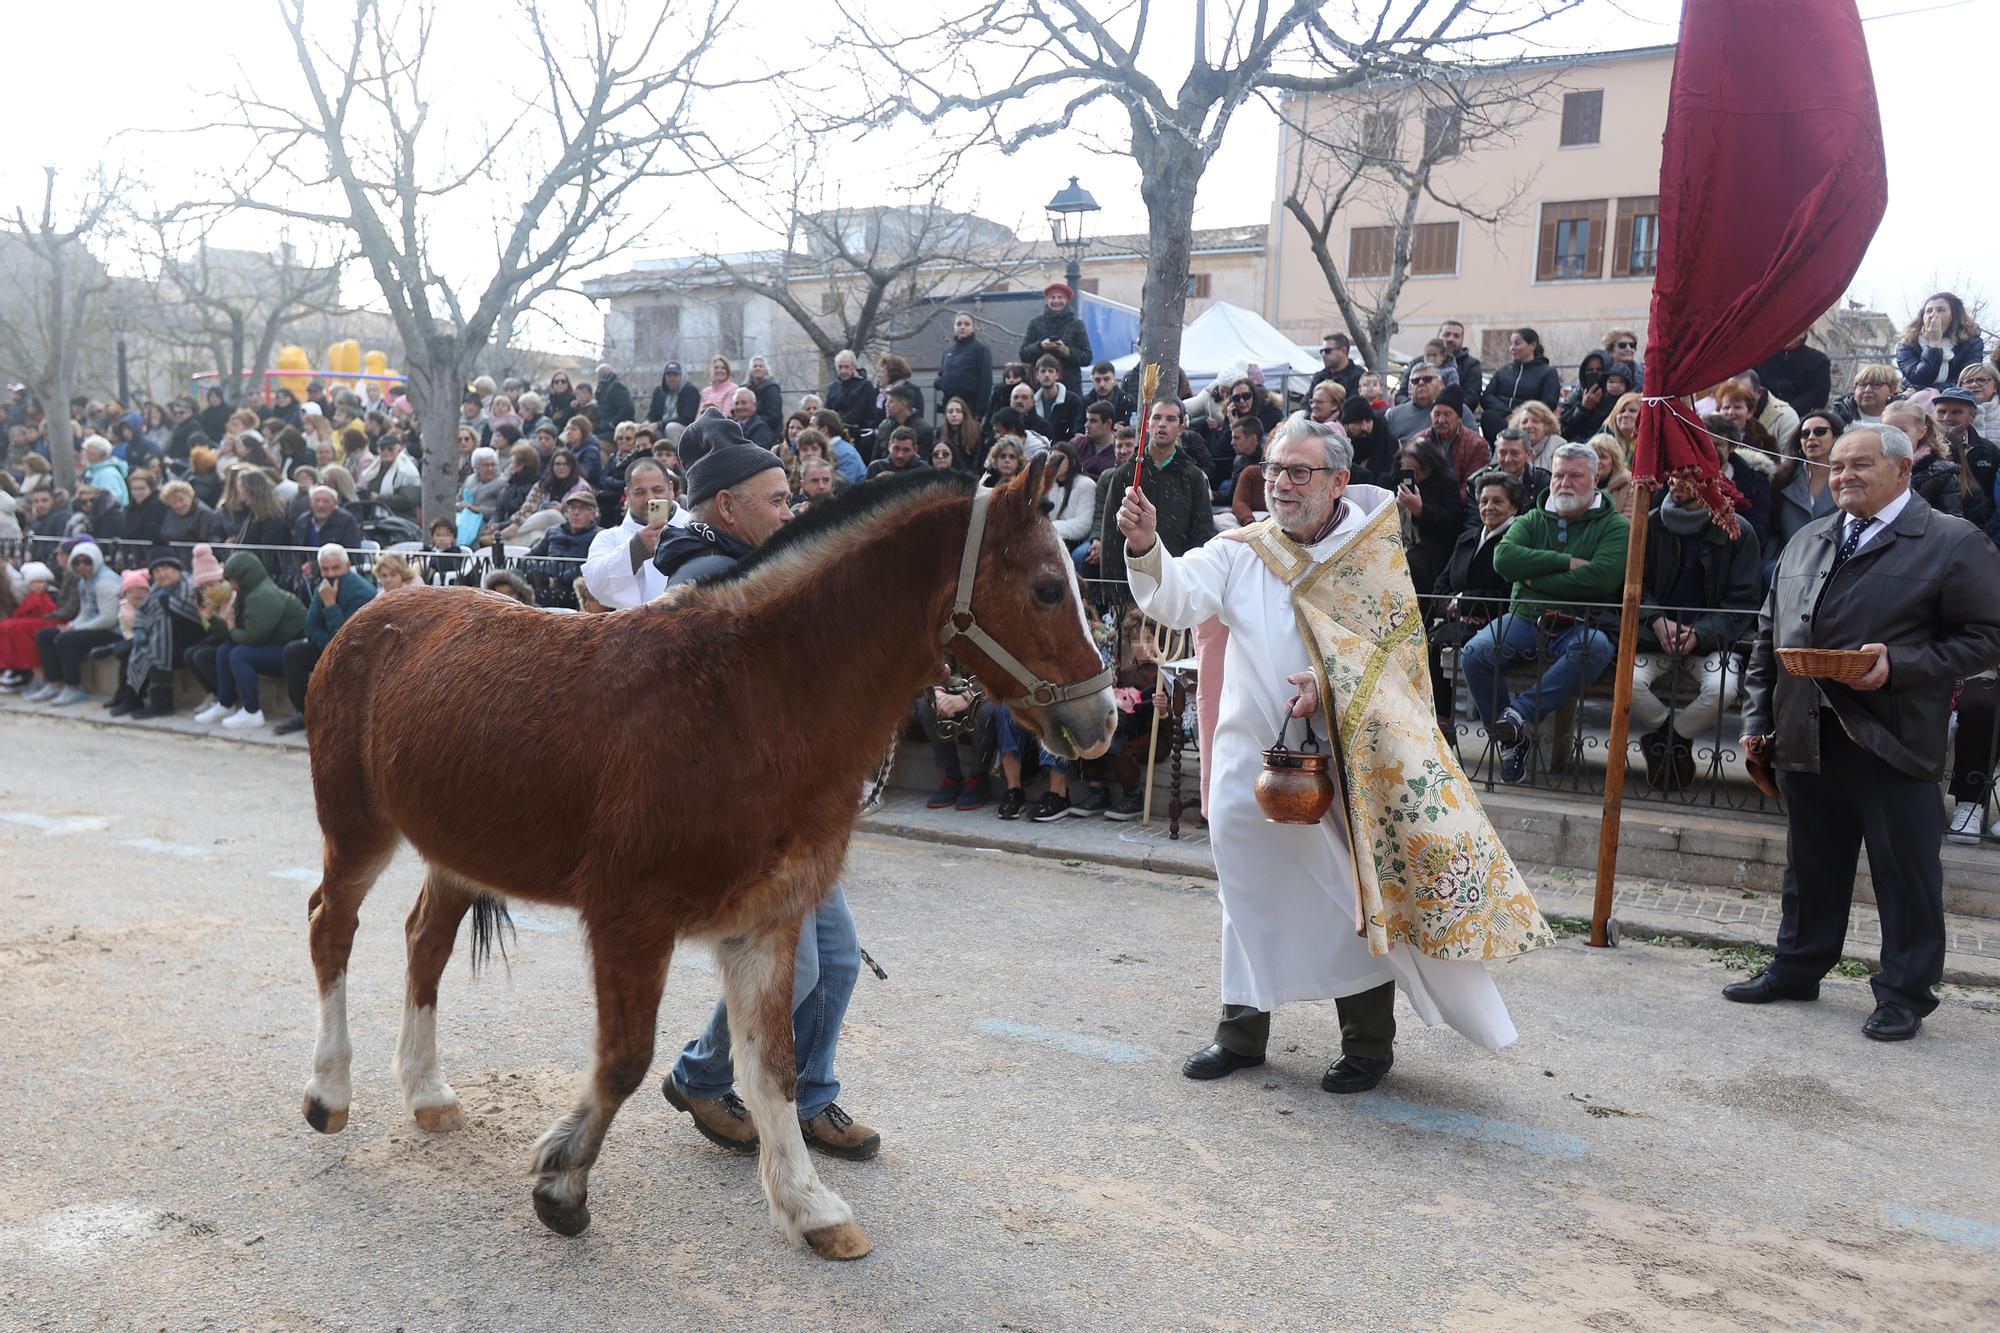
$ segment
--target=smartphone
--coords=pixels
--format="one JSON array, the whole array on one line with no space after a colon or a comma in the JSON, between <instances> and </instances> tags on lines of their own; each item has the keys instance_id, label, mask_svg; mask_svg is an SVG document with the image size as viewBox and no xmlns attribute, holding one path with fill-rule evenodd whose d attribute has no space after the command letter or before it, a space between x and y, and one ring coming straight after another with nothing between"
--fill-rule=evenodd
<instances>
[{"instance_id":1,"label":"smartphone","mask_svg":"<svg viewBox=\"0 0 2000 1333\"><path fill-rule=\"evenodd\" d=\"M1397 470L1395 474L1395 484L1398 489L1406 486L1414 488L1416 480L1413 469L1403 468Z\"/></svg>"},{"instance_id":2,"label":"smartphone","mask_svg":"<svg viewBox=\"0 0 2000 1333\"><path fill-rule=\"evenodd\" d=\"M1587 390L1600 385L1604 377L1603 372L1594 369L1581 372L1580 377L1580 388Z\"/></svg>"},{"instance_id":3,"label":"smartphone","mask_svg":"<svg viewBox=\"0 0 2000 1333\"><path fill-rule=\"evenodd\" d=\"M647 516L649 526L672 519L676 510L676 502L670 499L653 499L648 503Z\"/></svg>"}]
</instances>

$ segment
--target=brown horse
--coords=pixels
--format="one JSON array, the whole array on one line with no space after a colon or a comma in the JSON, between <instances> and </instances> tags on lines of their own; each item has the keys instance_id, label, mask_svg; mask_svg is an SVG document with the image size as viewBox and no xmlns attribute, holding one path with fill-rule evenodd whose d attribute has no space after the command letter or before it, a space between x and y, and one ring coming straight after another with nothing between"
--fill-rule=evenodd
<instances>
[{"instance_id":1,"label":"brown horse","mask_svg":"<svg viewBox=\"0 0 2000 1333\"><path fill-rule=\"evenodd\" d=\"M680 939L714 942L745 1100L761 1142L761 1179L776 1223L826 1257L857 1258L870 1248L846 1203L816 1177L797 1122L791 1025L793 957L802 914L827 894L844 860L862 789L917 691L939 676L945 644L1013 710L1056 754L1093 756L1107 748L1115 719L1107 675L1089 634L1072 565L1045 512L1049 477L1039 459L1008 487L981 493L947 471L873 481L815 506L737 568L640 607L602 615L555 615L472 589L416 588L375 600L349 620L316 666L307 716L316 806L324 838L323 880L310 899L310 941L319 994L319 1036L303 1108L314 1129L336 1133L347 1121L351 1091L344 981L361 902L403 838L428 862L426 879L408 920L407 1000L395 1065L406 1105L423 1129L457 1129L463 1116L436 1059L436 985L469 907L491 920L495 895L576 907L586 935L597 994L596 1061L578 1102L535 1145L535 1210L551 1229L572 1236L588 1226L587 1177L616 1110L647 1076L669 957ZM496 712L494 701L555 698L559 706ZM532 824L509 812L538 809Z\"/></svg>"}]
</instances>

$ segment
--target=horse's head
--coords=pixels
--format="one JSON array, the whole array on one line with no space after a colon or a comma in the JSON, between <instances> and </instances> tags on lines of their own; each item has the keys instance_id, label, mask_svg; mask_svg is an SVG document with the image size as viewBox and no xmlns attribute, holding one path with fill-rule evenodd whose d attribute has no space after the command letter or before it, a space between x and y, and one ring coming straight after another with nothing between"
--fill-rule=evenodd
<instances>
[{"instance_id":1,"label":"horse's head","mask_svg":"<svg viewBox=\"0 0 2000 1333\"><path fill-rule=\"evenodd\" d=\"M1054 474L1044 453L1010 483L986 494L983 533L978 529L979 502L969 540L978 544L977 564L971 591L970 617L956 610L946 629L952 652L971 673L1055 754L1063 758L1096 758L1108 749L1116 719L1110 675L1092 638L1074 566L1045 509Z\"/></svg>"}]
</instances>

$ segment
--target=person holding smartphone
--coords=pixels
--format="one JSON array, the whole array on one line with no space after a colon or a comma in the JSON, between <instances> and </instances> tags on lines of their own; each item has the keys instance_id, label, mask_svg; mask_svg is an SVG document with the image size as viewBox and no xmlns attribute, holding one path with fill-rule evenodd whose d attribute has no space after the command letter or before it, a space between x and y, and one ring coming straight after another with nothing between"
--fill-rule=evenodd
<instances>
[{"instance_id":1,"label":"person holding smartphone","mask_svg":"<svg viewBox=\"0 0 2000 1333\"><path fill-rule=\"evenodd\" d=\"M663 592L668 578L651 564L663 532L687 526L691 516L676 504L681 482L677 474L654 456L635 457L625 469L624 518L618 526L600 530L592 540L582 573L589 596L610 610L640 605Z\"/></svg>"}]
</instances>

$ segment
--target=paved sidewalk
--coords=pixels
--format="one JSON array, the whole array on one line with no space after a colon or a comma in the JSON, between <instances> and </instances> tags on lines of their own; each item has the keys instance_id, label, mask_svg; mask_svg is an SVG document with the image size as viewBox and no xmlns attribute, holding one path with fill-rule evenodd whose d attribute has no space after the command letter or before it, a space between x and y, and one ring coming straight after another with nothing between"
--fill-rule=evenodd
<instances>
[{"instance_id":1,"label":"paved sidewalk","mask_svg":"<svg viewBox=\"0 0 2000 1333\"><path fill-rule=\"evenodd\" d=\"M897 790L881 808L859 820L861 829L939 843L1021 853L1073 863L1096 863L1184 876L1205 886L1216 878L1204 824L1184 821L1179 841L1168 839L1165 817L1156 805L1154 824L1114 823L1099 817L1070 817L1044 824L997 820L992 806L973 812L926 809L923 794ZM1773 895L1725 888L1702 888L1620 877L1613 914L1619 929L1634 936L1660 936L1727 945L1755 944L1768 948L1778 932L1779 902ZM1948 914L1946 980L1962 984L2000 986L2000 920ZM1591 877L1569 868L1522 865L1544 913L1560 922L1589 922L1595 889ZM1880 955L1880 919L1873 906L1856 904L1851 914L1845 956L1866 965Z\"/></svg>"}]
</instances>

